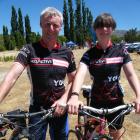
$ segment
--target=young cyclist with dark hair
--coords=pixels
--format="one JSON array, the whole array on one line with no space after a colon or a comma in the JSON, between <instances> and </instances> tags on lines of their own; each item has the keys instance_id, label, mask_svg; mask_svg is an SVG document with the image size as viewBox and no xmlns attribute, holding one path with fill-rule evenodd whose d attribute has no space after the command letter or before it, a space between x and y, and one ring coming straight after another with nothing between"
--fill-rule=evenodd
<instances>
[{"instance_id":1,"label":"young cyclist with dark hair","mask_svg":"<svg viewBox=\"0 0 140 140\"><path fill-rule=\"evenodd\" d=\"M78 101L78 96L86 74L87 70L89 70L90 74L93 78L93 83L91 93L91 101L90 106L98 108L111 108L124 104L123 96L123 91L119 82L120 78L121 68L123 68L123 69L132 89L134 90L136 97L135 102L134 100L136 111L136 112L140 113L140 84L138 79L135 73L132 63L132 61L127 51L123 46L114 44L111 40L111 36L113 31L116 27L116 23L112 16L108 13L104 13L96 17L93 27L96 33L98 43L94 46L96 47L91 48L86 52L84 54L81 59L79 67L77 71L73 85L71 98L68 102L69 113L76 114L78 111L79 102ZM115 127L116 129L110 126L109 128L110 132L110 134L113 138L113 140L121 140L120 136L122 135L122 129L121 129L123 124L124 116L117 120ZM118 112L117 113L109 115L107 117L108 122L110 122L116 117Z\"/></svg>"}]
</instances>

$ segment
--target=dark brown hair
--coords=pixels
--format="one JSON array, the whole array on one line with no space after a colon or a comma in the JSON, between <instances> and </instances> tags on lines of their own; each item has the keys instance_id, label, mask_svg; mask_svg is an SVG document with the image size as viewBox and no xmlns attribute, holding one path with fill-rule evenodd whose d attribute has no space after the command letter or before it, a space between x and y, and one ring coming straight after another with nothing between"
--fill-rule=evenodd
<instances>
[{"instance_id":1,"label":"dark brown hair","mask_svg":"<svg viewBox=\"0 0 140 140\"><path fill-rule=\"evenodd\" d=\"M112 14L106 13L104 13L98 16L97 17L95 20L94 25L93 23L93 27L96 31L97 28L108 27L112 27L113 30L115 30L116 26L116 22L115 21L111 15Z\"/></svg>"}]
</instances>

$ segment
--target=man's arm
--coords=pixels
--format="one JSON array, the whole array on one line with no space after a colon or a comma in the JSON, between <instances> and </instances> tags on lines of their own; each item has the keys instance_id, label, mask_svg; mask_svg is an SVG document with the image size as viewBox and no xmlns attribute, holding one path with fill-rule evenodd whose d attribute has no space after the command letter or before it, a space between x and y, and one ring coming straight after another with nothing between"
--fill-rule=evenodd
<instances>
[{"instance_id":1,"label":"man's arm","mask_svg":"<svg viewBox=\"0 0 140 140\"><path fill-rule=\"evenodd\" d=\"M7 74L2 82L1 81L0 88L0 103L1 103L3 99L7 96L9 92L17 80L18 78L21 74L25 68L25 66L24 66L18 62L14 62L14 63L11 68L9 72Z\"/></svg>"}]
</instances>

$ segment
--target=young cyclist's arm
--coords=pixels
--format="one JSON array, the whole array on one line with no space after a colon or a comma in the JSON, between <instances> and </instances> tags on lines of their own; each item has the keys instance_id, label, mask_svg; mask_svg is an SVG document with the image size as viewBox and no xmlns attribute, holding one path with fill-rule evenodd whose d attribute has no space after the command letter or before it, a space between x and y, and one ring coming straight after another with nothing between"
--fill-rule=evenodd
<instances>
[{"instance_id":1,"label":"young cyclist's arm","mask_svg":"<svg viewBox=\"0 0 140 140\"><path fill-rule=\"evenodd\" d=\"M18 62L14 62L14 64L12 66L10 70L7 74L2 82L1 81L0 88L0 102L2 102L2 101L7 95L15 83L16 81L23 71L25 67L21 64Z\"/></svg>"},{"instance_id":2,"label":"young cyclist's arm","mask_svg":"<svg viewBox=\"0 0 140 140\"><path fill-rule=\"evenodd\" d=\"M81 103L78 98L78 95L76 94L79 94L84 81L85 75L86 77L87 69L88 69L86 64L82 63L81 62L78 69L73 83L71 96L67 104L68 104L68 112L72 114L77 114L78 112L78 108L80 103Z\"/></svg>"},{"instance_id":3,"label":"young cyclist's arm","mask_svg":"<svg viewBox=\"0 0 140 140\"><path fill-rule=\"evenodd\" d=\"M67 102L70 95L68 94L71 94L72 83L74 79L76 72L75 70L74 72L67 74L68 80L68 82L65 93L62 97L62 99L63 97L66 102Z\"/></svg>"},{"instance_id":4,"label":"young cyclist's arm","mask_svg":"<svg viewBox=\"0 0 140 140\"><path fill-rule=\"evenodd\" d=\"M140 113L140 83L133 67L132 62L127 62L129 63L124 64L123 69L130 85L134 91L136 95L136 100L133 102L135 102L136 112L139 113Z\"/></svg>"}]
</instances>

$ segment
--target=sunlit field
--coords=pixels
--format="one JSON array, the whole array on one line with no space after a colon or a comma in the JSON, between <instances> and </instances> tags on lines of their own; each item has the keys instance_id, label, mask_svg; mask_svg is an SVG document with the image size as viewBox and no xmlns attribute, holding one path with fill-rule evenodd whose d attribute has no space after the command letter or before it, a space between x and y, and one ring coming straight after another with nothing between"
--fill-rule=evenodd
<instances>
[{"instance_id":1,"label":"sunlit field","mask_svg":"<svg viewBox=\"0 0 140 140\"><path fill-rule=\"evenodd\" d=\"M0 112L4 112L19 108L21 109L28 110L29 101L30 85L29 81L26 74L26 69L18 80L13 88L8 95L1 104L0 107ZM125 117L125 121L124 125L126 129L126 131L124 135L123 134L124 140L139 140L140 138L140 115L132 114ZM122 71L121 78L121 82L123 87L125 91L125 102L132 102L135 98L134 94L131 89L127 81L123 72ZM136 54L137 53L133 53L129 55L131 55L136 72L140 80L140 55ZM6 73L9 69L12 64L12 62L0 62L0 81L1 81ZM86 50L87 49L75 49L77 50L73 50L77 66L78 66L79 62L80 59L82 55ZM74 129L74 125L76 124L77 120L77 116L69 115L70 128L73 129ZM87 72L87 75L84 84L87 85L91 84L91 82L89 74ZM80 98L85 104L85 100L83 98L81 93ZM0 52L0 56L5 54L1 53ZM49 140L49 137L47 137L47 140ZM6 140L8 140L8 139L6 136ZM8 55L6 52L5 55ZM14 55L13 52L12 55Z\"/></svg>"}]
</instances>

